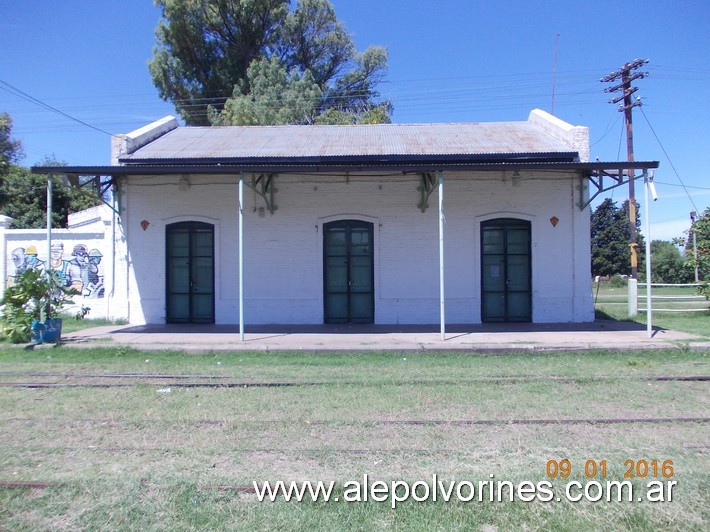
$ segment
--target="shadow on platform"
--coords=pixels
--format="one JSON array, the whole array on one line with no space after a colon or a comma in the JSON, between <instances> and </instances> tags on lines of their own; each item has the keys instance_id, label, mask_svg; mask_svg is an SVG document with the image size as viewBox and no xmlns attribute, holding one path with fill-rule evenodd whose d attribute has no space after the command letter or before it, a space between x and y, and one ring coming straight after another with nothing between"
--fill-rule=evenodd
<instances>
[{"instance_id":1,"label":"shadow on platform","mask_svg":"<svg viewBox=\"0 0 710 532\"><path fill-rule=\"evenodd\" d=\"M566 332L584 332L639 331L647 329L645 325L628 321L599 320L588 323L514 323L460 324L446 325L446 334L507 333ZM424 325L322 324L314 325L275 324L271 325L250 325L245 327L245 334L268 334L272 335L303 334L323 335L342 334L373 335L439 333L441 328L438 324ZM135 326L124 326L110 333L114 334L191 334L239 334L239 325L191 324L150 324Z\"/></svg>"}]
</instances>

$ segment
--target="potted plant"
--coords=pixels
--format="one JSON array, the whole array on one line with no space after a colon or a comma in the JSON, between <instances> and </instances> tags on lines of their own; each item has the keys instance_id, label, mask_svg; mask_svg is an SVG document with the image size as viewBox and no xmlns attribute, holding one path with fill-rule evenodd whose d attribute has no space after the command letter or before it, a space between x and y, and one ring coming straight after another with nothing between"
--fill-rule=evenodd
<instances>
[{"instance_id":1,"label":"potted plant","mask_svg":"<svg viewBox=\"0 0 710 532\"><path fill-rule=\"evenodd\" d=\"M3 333L14 343L21 343L30 340L34 342L58 342L61 336L61 319L59 315L65 306L74 304L69 298L79 293L74 289L63 286L56 271L25 270L16 280L15 284L7 288L0 303L3 307L0 321Z\"/></svg>"}]
</instances>

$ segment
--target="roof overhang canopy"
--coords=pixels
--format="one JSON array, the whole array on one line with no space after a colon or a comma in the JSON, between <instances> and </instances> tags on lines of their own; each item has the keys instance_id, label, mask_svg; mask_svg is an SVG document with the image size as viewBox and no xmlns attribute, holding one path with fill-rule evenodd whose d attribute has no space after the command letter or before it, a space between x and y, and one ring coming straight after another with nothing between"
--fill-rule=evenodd
<instances>
[{"instance_id":1,"label":"roof overhang canopy","mask_svg":"<svg viewBox=\"0 0 710 532\"><path fill-rule=\"evenodd\" d=\"M546 161L534 160L489 161L458 159L451 157L434 159L430 158L388 159L384 158L372 159L359 159L350 157L345 160L320 158L316 160L303 159L289 160L205 161L172 161L161 164L151 164L137 163L126 165L94 166L36 166L31 168L33 173L87 176L121 176L134 175L138 176L183 174L194 175L217 175L251 173L321 173L325 175L335 172L365 172L389 170L398 172L413 173L437 171L459 171L476 172L536 170L565 170L583 174L588 177L601 176L617 176L625 171L654 169L659 167L658 161L612 162L581 162L550 160Z\"/></svg>"},{"instance_id":2,"label":"roof overhang canopy","mask_svg":"<svg viewBox=\"0 0 710 532\"><path fill-rule=\"evenodd\" d=\"M639 179L650 169L658 168L658 161L612 162L586 162L551 160L540 160L538 153L534 161L522 159L503 161L470 160L448 156L433 159L420 157L396 158L333 158L273 160L224 161L210 160L173 161L162 164L147 164L135 163L124 165L98 166L38 166L30 168L33 173L66 175L78 182L77 176L109 176L111 181L118 176L199 175L282 174L321 174L325 177L338 173L386 171L408 173L428 173L438 171L474 172L519 171L531 170L538 171L565 171L578 177L587 178L590 187L596 189L588 195L584 189L580 190L578 207L585 209L598 195L628 183L629 179Z\"/></svg>"}]
</instances>

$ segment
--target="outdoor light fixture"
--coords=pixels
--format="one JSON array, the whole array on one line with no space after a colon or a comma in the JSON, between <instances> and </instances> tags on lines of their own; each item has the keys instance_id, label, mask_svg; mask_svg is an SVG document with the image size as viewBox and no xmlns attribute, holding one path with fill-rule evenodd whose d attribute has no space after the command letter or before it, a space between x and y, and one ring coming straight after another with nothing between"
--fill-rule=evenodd
<instances>
[{"instance_id":1,"label":"outdoor light fixture","mask_svg":"<svg viewBox=\"0 0 710 532\"><path fill-rule=\"evenodd\" d=\"M648 185L653 199L653 201L657 201L658 197L653 179L654 179L654 172L652 169L649 173Z\"/></svg>"}]
</instances>

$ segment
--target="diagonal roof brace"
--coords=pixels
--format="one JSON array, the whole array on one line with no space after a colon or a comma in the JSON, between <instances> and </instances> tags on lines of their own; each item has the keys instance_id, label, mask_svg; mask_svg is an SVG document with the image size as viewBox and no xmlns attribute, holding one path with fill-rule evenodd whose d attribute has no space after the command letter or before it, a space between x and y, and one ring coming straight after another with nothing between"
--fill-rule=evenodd
<instances>
[{"instance_id":1,"label":"diagonal roof brace","mask_svg":"<svg viewBox=\"0 0 710 532\"><path fill-rule=\"evenodd\" d=\"M607 169L600 169L590 172L588 179L590 186L595 188L596 192L586 197L586 188L583 184L580 188L580 201L578 205L581 211L592 203L595 198L601 194L627 184L630 179L637 180L642 178L647 169L643 169L640 175L629 175L629 171L633 172L633 170L625 170L620 168L615 171ZM605 177L612 181L605 183Z\"/></svg>"},{"instance_id":2,"label":"diagonal roof brace","mask_svg":"<svg viewBox=\"0 0 710 532\"><path fill-rule=\"evenodd\" d=\"M277 174L261 174L257 175L252 175L251 183L244 183L263 199L269 212L273 215L275 210L278 208L274 201L274 197L277 190L273 183Z\"/></svg>"},{"instance_id":3,"label":"diagonal roof brace","mask_svg":"<svg viewBox=\"0 0 710 532\"><path fill-rule=\"evenodd\" d=\"M428 200L432 193L436 190L439 185L438 179L433 172L424 172L420 174L421 180L421 185L416 188L420 193L420 201L418 205L422 213L425 213L428 206Z\"/></svg>"}]
</instances>

